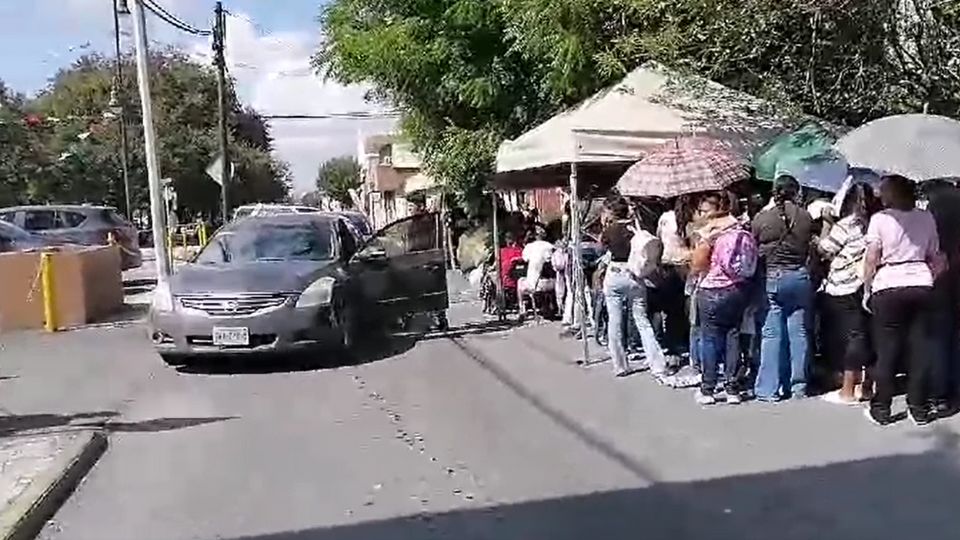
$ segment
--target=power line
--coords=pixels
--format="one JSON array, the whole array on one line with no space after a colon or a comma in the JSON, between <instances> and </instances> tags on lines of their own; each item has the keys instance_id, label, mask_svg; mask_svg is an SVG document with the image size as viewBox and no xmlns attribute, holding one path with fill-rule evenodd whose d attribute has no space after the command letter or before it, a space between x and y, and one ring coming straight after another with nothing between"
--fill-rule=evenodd
<instances>
[{"instance_id":1,"label":"power line","mask_svg":"<svg viewBox=\"0 0 960 540\"><path fill-rule=\"evenodd\" d=\"M171 13L153 0L143 0L144 5L155 15L174 27L189 33L200 36L208 36L213 34L210 30L202 30L184 21Z\"/></svg>"},{"instance_id":2,"label":"power line","mask_svg":"<svg viewBox=\"0 0 960 540\"><path fill-rule=\"evenodd\" d=\"M261 117L268 120L365 120L392 119L400 117L400 112L396 111L378 112L370 112L356 111L354 112L318 114L260 114Z\"/></svg>"},{"instance_id":3,"label":"power line","mask_svg":"<svg viewBox=\"0 0 960 540\"><path fill-rule=\"evenodd\" d=\"M142 0L142 4L152 13L159 18L171 25L183 31L194 35L206 37L214 34L211 30L200 29L184 21L171 13L153 0Z\"/></svg>"},{"instance_id":4,"label":"power line","mask_svg":"<svg viewBox=\"0 0 960 540\"><path fill-rule=\"evenodd\" d=\"M235 18L240 19L251 24L258 33L262 35L266 35L269 33L258 23L249 17L241 14L237 14L232 12L228 10L224 10L224 14L225 13Z\"/></svg>"}]
</instances>

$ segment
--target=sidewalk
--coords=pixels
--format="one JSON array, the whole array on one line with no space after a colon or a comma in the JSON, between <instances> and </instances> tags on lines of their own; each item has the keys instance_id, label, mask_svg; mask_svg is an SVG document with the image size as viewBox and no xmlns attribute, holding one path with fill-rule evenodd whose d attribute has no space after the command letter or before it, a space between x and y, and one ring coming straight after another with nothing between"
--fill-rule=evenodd
<instances>
[{"instance_id":1,"label":"sidewalk","mask_svg":"<svg viewBox=\"0 0 960 540\"><path fill-rule=\"evenodd\" d=\"M20 332L0 334L0 539L32 537L101 455L106 446L106 439L102 433L105 423L119 416L126 401L162 367L145 344L143 328L133 327L89 328L53 334L38 332Z\"/></svg>"},{"instance_id":2,"label":"sidewalk","mask_svg":"<svg viewBox=\"0 0 960 540\"><path fill-rule=\"evenodd\" d=\"M107 444L105 436L98 431L81 430L77 431L0 439L0 538L7 539L31 538L40 531L47 519L51 517L105 450Z\"/></svg>"}]
</instances>

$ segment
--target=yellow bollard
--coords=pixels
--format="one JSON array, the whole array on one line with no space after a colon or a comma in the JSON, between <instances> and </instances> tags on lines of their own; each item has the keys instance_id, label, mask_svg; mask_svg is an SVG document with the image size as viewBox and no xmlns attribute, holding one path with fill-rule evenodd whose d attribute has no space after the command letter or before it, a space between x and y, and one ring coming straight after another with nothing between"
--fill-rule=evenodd
<instances>
[{"instance_id":1,"label":"yellow bollard","mask_svg":"<svg viewBox=\"0 0 960 540\"><path fill-rule=\"evenodd\" d=\"M40 262L41 284L43 302L44 318L44 327L47 332L54 332L57 330L57 325L55 309L54 286L53 279L52 256L50 253L42 253Z\"/></svg>"}]
</instances>

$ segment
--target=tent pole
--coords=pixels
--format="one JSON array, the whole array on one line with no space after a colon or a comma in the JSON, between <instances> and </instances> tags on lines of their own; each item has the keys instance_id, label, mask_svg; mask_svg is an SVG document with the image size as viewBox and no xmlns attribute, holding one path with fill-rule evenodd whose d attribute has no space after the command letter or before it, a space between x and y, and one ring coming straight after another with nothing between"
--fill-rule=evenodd
<instances>
[{"instance_id":1,"label":"tent pole","mask_svg":"<svg viewBox=\"0 0 960 540\"><path fill-rule=\"evenodd\" d=\"M571 244L573 248L573 266L575 310L575 318L580 320L580 331L583 347L583 364L589 364L589 341L587 329L587 317L586 300L584 288L585 275L583 265L581 244L582 236L579 209L578 176L577 159L578 149L575 144L574 159L570 165L571 221Z\"/></svg>"},{"instance_id":2,"label":"tent pole","mask_svg":"<svg viewBox=\"0 0 960 540\"><path fill-rule=\"evenodd\" d=\"M495 263L496 285L496 294L497 314L500 321L505 320L504 297L501 269L502 267L501 253L499 245L499 240L500 236L498 218L498 199L497 192L493 191L491 195L493 223L493 240L492 245L494 253Z\"/></svg>"}]
</instances>

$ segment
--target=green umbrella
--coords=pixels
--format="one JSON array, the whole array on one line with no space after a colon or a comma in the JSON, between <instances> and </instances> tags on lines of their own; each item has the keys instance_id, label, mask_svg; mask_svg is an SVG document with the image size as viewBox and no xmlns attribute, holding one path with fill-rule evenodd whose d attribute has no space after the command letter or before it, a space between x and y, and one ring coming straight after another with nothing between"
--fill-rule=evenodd
<instances>
[{"instance_id":1,"label":"green umbrella","mask_svg":"<svg viewBox=\"0 0 960 540\"><path fill-rule=\"evenodd\" d=\"M776 176L781 163L795 163L813 161L831 160L835 153L834 148L835 138L822 128L814 124L807 124L798 130L781 135L772 141L757 154L753 163L757 178L773 182Z\"/></svg>"}]
</instances>

